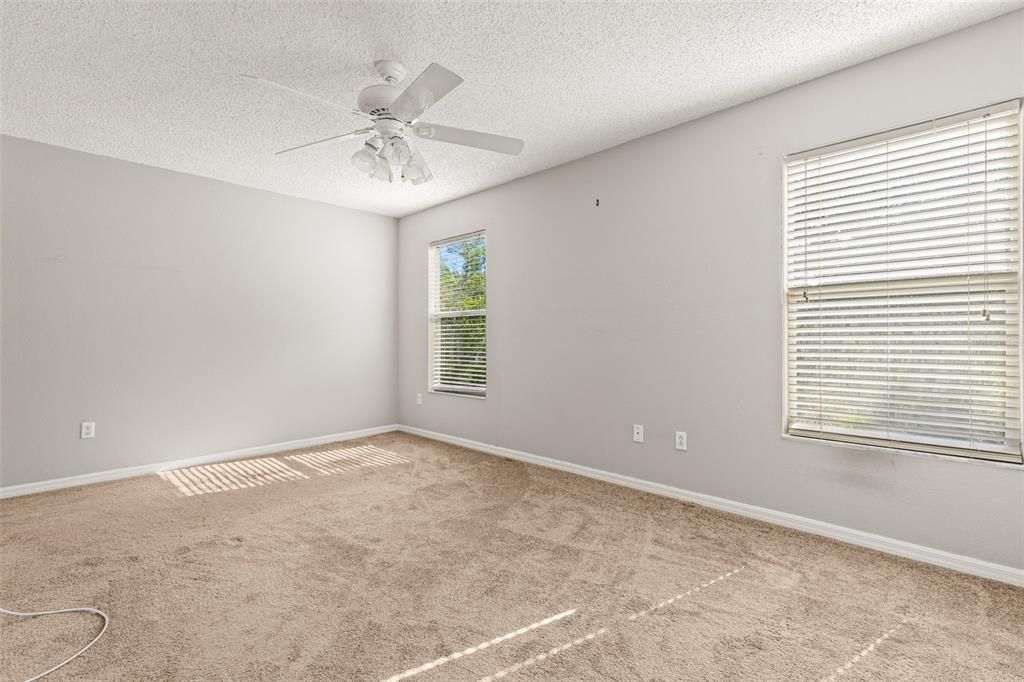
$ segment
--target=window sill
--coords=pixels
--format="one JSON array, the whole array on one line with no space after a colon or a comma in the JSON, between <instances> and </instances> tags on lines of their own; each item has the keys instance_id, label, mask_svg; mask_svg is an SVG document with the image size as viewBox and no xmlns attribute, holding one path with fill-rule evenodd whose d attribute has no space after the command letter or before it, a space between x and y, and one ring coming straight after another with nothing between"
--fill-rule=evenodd
<instances>
[{"instance_id":1,"label":"window sill","mask_svg":"<svg viewBox=\"0 0 1024 682\"><path fill-rule=\"evenodd\" d=\"M448 391L435 389L428 389L428 393L436 395L450 396L453 397L466 398L476 400L486 400L486 394L477 395L452 391Z\"/></svg>"},{"instance_id":2,"label":"window sill","mask_svg":"<svg viewBox=\"0 0 1024 682\"><path fill-rule=\"evenodd\" d=\"M782 439L840 449L849 449L896 454L926 459L946 461L1001 468L1024 472L1024 465L1017 463L980 459L968 457L924 452L870 444L854 443L795 435L783 432L781 435Z\"/></svg>"}]
</instances>

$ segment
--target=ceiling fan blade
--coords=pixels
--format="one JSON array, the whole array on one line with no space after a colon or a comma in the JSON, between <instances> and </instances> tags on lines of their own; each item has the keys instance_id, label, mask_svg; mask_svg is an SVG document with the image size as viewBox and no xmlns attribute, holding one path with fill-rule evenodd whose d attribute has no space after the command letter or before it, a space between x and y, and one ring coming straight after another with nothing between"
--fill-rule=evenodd
<instances>
[{"instance_id":1,"label":"ceiling fan blade","mask_svg":"<svg viewBox=\"0 0 1024 682\"><path fill-rule=\"evenodd\" d=\"M432 63L395 99L390 108L391 112L404 121L414 121L428 108L434 104L463 82L462 78L439 64Z\"/></svg>"},{"instance_id":2,"label":"ceiling fan blade","mask_svg":"<svg viewBox=\"0 0 1024 682\"><path fill-rule=\"evenodd\" d=\"M351 108L293 88L256 76L245 74L240 74L241 78L263 84L299 97L325 105L335 109L367 118L373 118L359 110Z\"/></svg>"},{"instance_id":3,"label":"ceiling fan blade","mask_svg":"<svg viewBox=\"0 0 1024 682\"><path fill-rule=\"evenodd\" d=\"M318 140L275 152L275 156L312 146L331 141L344 139L354 137L365 134L372 133L374 129L371 127Z\"/></svg>"},{"instance_id":4,"label":"ceiling fan blade","mask_svg":"<svg viewBox=\"0 0 1024 682\"><path fill-rule=\"evenodd\" d=\"M467 146L512 155L518 155L523 149L525 142L521 139L428 123L418 123L413 126L413 131L418 137Z\"/></svg>"}]
</instances>

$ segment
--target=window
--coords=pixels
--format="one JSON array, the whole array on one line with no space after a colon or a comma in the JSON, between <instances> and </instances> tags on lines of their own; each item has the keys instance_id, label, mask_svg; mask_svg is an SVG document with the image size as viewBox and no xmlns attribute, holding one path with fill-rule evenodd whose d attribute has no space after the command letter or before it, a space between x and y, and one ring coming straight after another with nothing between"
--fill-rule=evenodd
<instances>
[{"instance_id":1,"label":"window","mask_svg":"<svg viewBox=\"0 0 1024 682\"><path fill-rule=\"evenodd\" d=\"M787 433L798 436L1021 463L1019 272L1021 121L1016 101L786 158Z\"/></svg>"},{"instance_id":2,"label":"window","mask_svg":"<svg viewBox=\"0 0 1024 682\"><path fill-rule=\"evenodd\" d=\"M487 302L486 297L486 240L483 231L430 244L430 272L429 331L430 357L429 384L432 391L485 397L487 384L486 327Z\"/></svg>"}]
</instances>

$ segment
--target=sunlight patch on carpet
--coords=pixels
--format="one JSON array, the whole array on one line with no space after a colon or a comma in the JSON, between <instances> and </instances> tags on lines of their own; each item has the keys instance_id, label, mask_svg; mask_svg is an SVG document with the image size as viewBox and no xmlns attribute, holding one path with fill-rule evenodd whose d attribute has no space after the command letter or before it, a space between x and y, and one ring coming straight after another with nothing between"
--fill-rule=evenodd
<instances>
[{"instance_id":1,"label":"sunlight patch on carpet","mask_svg":"<svg viewBox=\"0 0 1024 682\"><path fill-rule=\"evenodd\" d=\"M844 665L839 667L829 676L824 678L823 682L834 682L847 673L855 665L862 659L872 653L875 649L883 644L887 639L895 634L903 625L907 623L905 616L901 621L882 634L866 647L848 661Z\"/></svg>"},{"instance_id":2,"label":"sunlight patch on carpet","mask_svg":"<svg viewBox=\"0 0 1024 682\"><path fill-rule=\"evenodd\" d=\"M365 445L339 449L327 449L285 456L289 462L302 464L322 475L331 475L345 473L363 468L387 466L412 462L412 460L383 449L370 445Z\"/></svg>"},{"instance_id":3,"label":"sunlight patch on carpet","mask_svg":"<svg viewBox=\"0 0 1024 682\"><path fill-rule=\"evenodd\" d=\"M160 472L159 477L173 484L182 496L191 496L237 490L281 482L306 479L310 477L273 457L243 460L195 466Z\"/></svg>"},{"instance_id":4,"label":"sunlight patch on carpet","mask_svg":"<svg viewBox=\"0 0 1024 682\"><path fill-rule=\"evenodd\" d=\"M191 496L245 489L280 482L297 481L311 478L301 468L308 468L320 475L334 475L371 467L380 467L409 463L413 460L371 445L342 448L331 448L280 457L275 456L194 466L159 472L162 479L173 484L181 496ZM296 469L288 464L303 466Z\"/></svg>"},{"instance_id":5,"label":"sunlight patch on carpet","mask_svg":"<svg viewBox=\"0 0 1024 682\"><path fill-rule=\"evenodd\" d=\"M386 679L385 682L396 682L430 670L451 661L459 659L539 628L575 614L576 609L570 609L497 637L460 651L455 652L392 676Z\"/></svg>"},{"instance_id":6,"label":"sunlight patch on carpet","mask_svg":"<svg viewBox=\"0 0 1024 682\"><path fill-rule=\"evenodd\" d=\"M535 656L498 671L481 679L480 682L492 682L495 680L503 678L519 670L544 661L549 658L559 654L575 646L578 646L593 640L607 633L609 628L603 627L597 630L544 652Z\"/></svg>"},{"instance_id":7,"label":"sunlight patch on carpet","mask_svg":"<svg viewBox=\"0 0 1024 682\"><path fill-rule=\"evenodd\" d=\"M545 661L572 648L592 641L609 632L609 628L614 626L607 626L599 629L555 647L486 676L480 678L479 682L494 682L510 675L520 670ZM630 615L624 624L630 624L659 609L664 608L679 600L683 599L728 578L741 571L743 566L732 570L687 591L676 595L657 604L648 609L636 612Z\"/></svg>"}]
</instances>

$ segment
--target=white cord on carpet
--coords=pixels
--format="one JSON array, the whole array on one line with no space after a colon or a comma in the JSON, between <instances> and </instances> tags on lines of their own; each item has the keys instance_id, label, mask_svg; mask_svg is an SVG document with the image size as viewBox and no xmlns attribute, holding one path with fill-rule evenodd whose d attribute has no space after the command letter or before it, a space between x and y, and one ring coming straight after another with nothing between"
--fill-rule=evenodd
<instances>
[{"instance_id":1,"label":"white cord on carpet","mask_svg":"<svg viewBox=\"0 0 1024 682\"><path fill-rule=\"evenodd\" d=\"M34 682L66 665L84 653L100 639L107 629L109 622L109 616L100 610L88 607L81 607L35 612L21 612L10 610L0 607L0 612L13 616L24 617L33 617L75 612L92 613L101 616L104 622L102 628L95 638L76 653L54 666L39 674L27 679L25 682Z\"/></svg>"}]
</instances>

